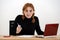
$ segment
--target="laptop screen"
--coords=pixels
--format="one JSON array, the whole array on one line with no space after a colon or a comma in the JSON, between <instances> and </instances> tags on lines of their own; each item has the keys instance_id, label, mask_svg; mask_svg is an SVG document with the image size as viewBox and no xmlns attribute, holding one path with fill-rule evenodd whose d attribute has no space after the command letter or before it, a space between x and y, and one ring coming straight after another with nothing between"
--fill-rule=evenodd
<instances>
[{"instance_id":1,"label":"laptop screen","mask_svg":"<svg viewBox=\"0 0 60 40\"><path fill-rule=\"evenodd\" d=\"M58 25L60 24L46 24L44 34L44 36L48 36L57 35Z\"/></svg>"}]
</instances>

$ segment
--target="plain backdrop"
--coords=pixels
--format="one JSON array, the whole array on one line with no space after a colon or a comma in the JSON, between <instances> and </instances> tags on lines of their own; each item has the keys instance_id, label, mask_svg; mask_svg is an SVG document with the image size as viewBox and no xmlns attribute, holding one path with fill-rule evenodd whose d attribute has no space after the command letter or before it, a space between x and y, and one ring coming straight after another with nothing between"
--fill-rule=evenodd
<instances>
[{"instance_id":1,"label":"plain backdrop","mask_svg":"<svg viewBox=\"0 0 60 40\"><path fill-rule=\"evenodd\" d=\"M36 15L39 19L39 24L41 28L42 31L44 31L45 27L46 24L55 23L59 23L58 34L56 35L60 35L60 31L59 33L60 29L60 0L0 0L0 35L9 35L9 22L10 20L14 20L18 14L19 15L22 14L22 9L25 3L32 3L34 5L35 9L35 17ZM35 34L36 34L36 33L35 32Z\"/></svg>"}]
</instances>

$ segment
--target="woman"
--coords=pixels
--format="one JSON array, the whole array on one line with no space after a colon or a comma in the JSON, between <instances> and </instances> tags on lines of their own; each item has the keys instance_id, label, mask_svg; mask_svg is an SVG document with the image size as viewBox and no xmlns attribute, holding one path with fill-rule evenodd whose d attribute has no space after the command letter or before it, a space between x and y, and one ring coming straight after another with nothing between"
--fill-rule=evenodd
<instances>
[{"instance_id":1,"label":"woman","mask_svg":"<svg viewBox=\"0 0 60 40\"><path fill-rule=\"evenodd\" d=\"M35 29L37 33L39 35L43 35L44 34L41 30L39 25L39 21L37 17L33 15L35 14L34 11L35 11L34 6L30 3L26 3L23 7L22 12L23 10L23 15L18 15L15 20L14 27L15 31L14 29L15 35L34 35Z\"/></svg>"}]
</instances>

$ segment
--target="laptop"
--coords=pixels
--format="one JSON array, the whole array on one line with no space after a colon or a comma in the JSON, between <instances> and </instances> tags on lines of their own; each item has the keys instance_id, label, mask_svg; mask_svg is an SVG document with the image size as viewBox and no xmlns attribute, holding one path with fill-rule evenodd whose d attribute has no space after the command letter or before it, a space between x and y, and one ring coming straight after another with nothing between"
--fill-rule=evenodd
<instances>
[{"instance_id":1,"label":"laptop","mask_svg":"<svg viewBox=\"0 0 60 40\"><path fill-rule=\"evenodd\" d=\"M57 32L59 24L46 24L45 27L44 35L40 35L36 37L55 37L57 34Z\"/></svg>"}]
</instances>

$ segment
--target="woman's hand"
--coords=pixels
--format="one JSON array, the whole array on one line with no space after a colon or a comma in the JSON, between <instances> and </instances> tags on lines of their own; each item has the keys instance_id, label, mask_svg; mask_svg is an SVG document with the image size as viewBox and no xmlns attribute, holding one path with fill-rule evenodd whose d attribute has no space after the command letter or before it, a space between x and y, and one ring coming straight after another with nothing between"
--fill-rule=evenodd
<instances>
[{"instance_id":1,"label":"woman's hand","mask_svg":"<svg viewBox=\"0 0 60 40\"><path fill-rule=\"evenodd\" d=\"M21 27L22 26L18 24L18 25L16 29L16 34L20 33L22 29Z\"/></svg>"}]
</instances>

